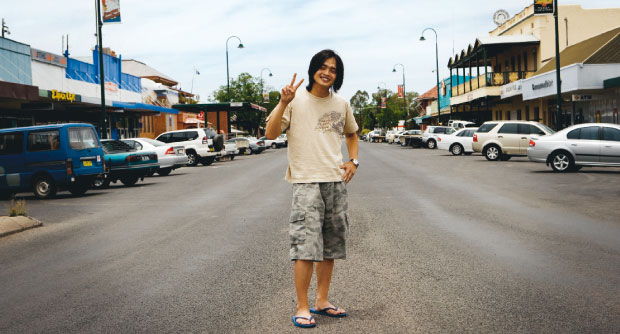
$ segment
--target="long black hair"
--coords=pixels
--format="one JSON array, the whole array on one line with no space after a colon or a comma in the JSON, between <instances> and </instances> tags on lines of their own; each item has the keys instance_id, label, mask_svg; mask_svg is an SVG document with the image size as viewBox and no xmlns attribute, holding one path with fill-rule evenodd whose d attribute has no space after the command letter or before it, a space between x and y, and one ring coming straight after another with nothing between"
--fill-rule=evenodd
<instances>
[{"instance_id":1,"label":"long black hair","mask_svg":"<svg viewBox=\"0 0 620 334\"><path fill-rule=\"evenodd\" d=\"M343 83L344 71L344 66L342 60L338 54L334 51L330 49L326 49L319 52L312 57L309 67L308 72L309 80L308 84L306 88L309 92L311 90L314 83L314 75L323 65L326 60L333 57L336 61L336 78L334 83L331 88L336 92L340 89Z\"/></svg>"}]
</instances>

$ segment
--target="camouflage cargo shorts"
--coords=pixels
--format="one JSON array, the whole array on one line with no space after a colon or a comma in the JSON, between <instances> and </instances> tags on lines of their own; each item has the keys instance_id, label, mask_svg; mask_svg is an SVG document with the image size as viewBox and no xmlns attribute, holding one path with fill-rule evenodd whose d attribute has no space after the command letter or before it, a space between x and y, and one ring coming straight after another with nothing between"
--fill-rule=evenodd
<instances>
[{"instance_id":1,"label":"camouflage cargo shorts","mask_svg":"<svg viewBox=\"0 0 620 334\"><path fill-rule=\"evenodd\" d=\"M328 182L326 183L297 183L293 185L293 200L290 221L289 233L291 243L290 256L291 260L304 260L321 261L325 258L330 259L346 259L346 238L348 234L348 207L346 186L344 182Z\"/></svg>"}]
</instances>

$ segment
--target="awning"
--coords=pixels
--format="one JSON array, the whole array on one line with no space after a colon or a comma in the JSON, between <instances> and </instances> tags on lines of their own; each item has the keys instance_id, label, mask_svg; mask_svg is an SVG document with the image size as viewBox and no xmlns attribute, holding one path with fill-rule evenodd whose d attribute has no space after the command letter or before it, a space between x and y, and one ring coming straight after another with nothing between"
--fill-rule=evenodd
<instances>
[{"instance_id":1,"label":"awning","mask_svg":"<svg viewBox=\"0 0 620 334\"><path fill-rule=\"evenodd\" d=\"M115 107L122 108L126 110L138 111L147 112L153 112L153 111L166 113L171 114L178 114L178 110L149 104L141 103L136 103L122 102L114 101L112 105Z\"/></svg>"},{"instance_id":2,"label":"awning","mask_svg":"<svg viewBox=\"0 0 620 334\"><path fill-rule=\"evenodd\" d=\"M421 124L424 119L427 119L433 117L429 115L426 116L416 117L415 116L414 120L416 123L417 124Z\"/></svg>"}]
</instances>

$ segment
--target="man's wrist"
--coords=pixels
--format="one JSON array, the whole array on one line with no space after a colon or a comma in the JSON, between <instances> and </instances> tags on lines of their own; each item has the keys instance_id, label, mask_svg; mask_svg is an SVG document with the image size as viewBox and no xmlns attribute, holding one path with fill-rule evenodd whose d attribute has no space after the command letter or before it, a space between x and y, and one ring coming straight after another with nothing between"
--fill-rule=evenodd
<instances>
[{"instance_id":1,"label":"man's wrist","mask_svg":"<svg viewBox=\"0 0 620 334\"><path fill-rule=\"evenodd\" d=\"M355 158L351 158L350 161L351 162L356 166L357 169L359 166L359 161Z\"/></svg>"}]
</instances>

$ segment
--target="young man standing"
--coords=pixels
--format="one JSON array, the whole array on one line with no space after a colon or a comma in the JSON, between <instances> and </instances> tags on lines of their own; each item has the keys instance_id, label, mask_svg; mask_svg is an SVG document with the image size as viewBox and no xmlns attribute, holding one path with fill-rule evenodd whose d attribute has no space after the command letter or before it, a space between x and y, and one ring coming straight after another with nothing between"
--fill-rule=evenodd
<instances>
[{"instance_id":1,"label":"young man standing","mask_svg":"<svg viewBox=\"0 0 620 334\"><path fill-rule=\"evenodd\" d=\"M317 326L313 314L335 317L345 317L347 312L329 303L328 293L334 266L334 260L346 258L346 239L348 232L348 209L346 185L354 175L358 167L358 143L356 133L358 128L349 104L345 99L335 94L342 86L344 70L341 58L333 50L322 50L312 58L308 71L309 83L305 89L297 91L304 79L295 85L296 73L289 85L282 89L280 101L267 119L266 138L275 139L281 132L286 131L288 140L288 167L285 179L293 184L293 201L290 218L289 232L291 243L290 257L294 262L294 278L297 295L297 314L291 318L295 326L307 328ZM316 261L317 293L314 308L310 309L308 299L308 291L313 271ZM344 133L350 160L342 164L341 139Z\"/></svg>"}]
</instances>

